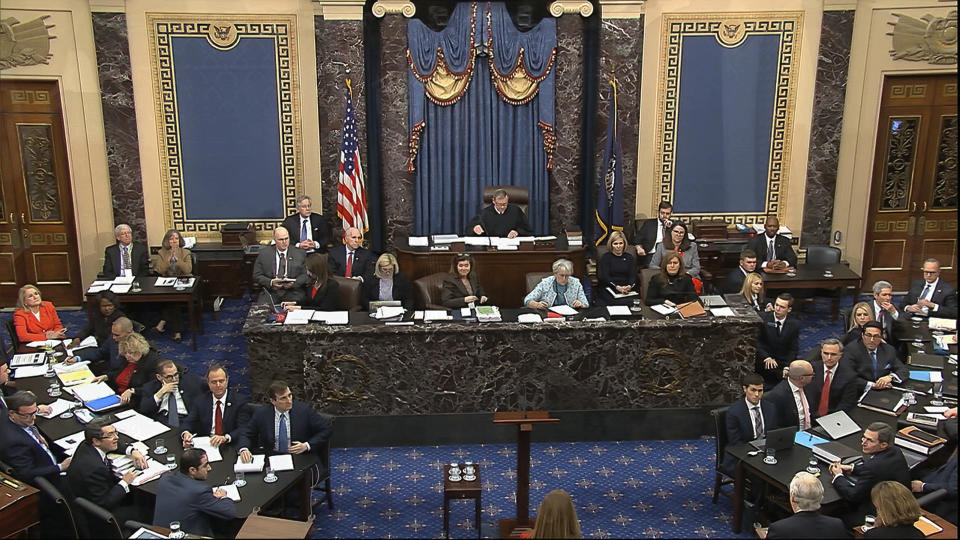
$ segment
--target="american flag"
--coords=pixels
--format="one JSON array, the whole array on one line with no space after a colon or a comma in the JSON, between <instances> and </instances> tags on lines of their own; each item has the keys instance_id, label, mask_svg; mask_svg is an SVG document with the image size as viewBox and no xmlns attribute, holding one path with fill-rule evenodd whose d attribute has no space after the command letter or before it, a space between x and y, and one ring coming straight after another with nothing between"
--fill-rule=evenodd
<instances>
[{"instance_id":1,"label":"american flag","mask_svg":"<svg viewBox=\"0 0 960 540\"><path fill-rule=\"evenodd\" d=\"M343 135L340 154L337 213L341 217L344 229L355 227L365 233L369 228L367 209L367 200L357 138L357 130L355 114L352 102L351 91L347 95L345 116L343 126ZM348 90L351 84L347 81Z\"/></svg>"}]
</instances>

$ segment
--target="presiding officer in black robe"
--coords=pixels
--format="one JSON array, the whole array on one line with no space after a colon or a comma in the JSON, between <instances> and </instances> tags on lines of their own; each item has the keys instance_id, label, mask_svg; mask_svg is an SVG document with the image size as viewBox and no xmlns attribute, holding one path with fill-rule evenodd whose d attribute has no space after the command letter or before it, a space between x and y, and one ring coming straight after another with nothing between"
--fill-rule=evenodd
<instances>
[{"instance_id":1,"label":"presiding officer in black robe","mask_svg":"<svg viewBox=\"0 0 960 540\"><path fill-rule=\"evenodd\" d=\"M518 206L509 204L509 197L505 190L499 189L494 192L492 199L493 204L483 209L469 224L466 232L466 236L484 236L513 238L519 236L528 236L532 234L526 215Z\"/></svg>"}]
</instances>

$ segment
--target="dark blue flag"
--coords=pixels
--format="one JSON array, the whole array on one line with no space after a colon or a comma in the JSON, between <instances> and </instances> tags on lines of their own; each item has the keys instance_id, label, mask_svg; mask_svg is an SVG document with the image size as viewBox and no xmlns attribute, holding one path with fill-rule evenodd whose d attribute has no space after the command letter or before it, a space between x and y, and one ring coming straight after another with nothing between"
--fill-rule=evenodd
<instances>
[{"instance_id":1,"label":"dark blue flag","mask_svg":"<svg viewBox=\"0 0 960 540\"><path fill-rule=\"evenodd\" d=\"M623 196L622 155L617 123L616 94L616 87L615 82L611 80L607 133L606 142L598 180L598 190L596 200L596 210L595 214L597 223L595 245L600 245L606 243L611 232L615 230L623 231Z\"/></svg>"}]
</instances>

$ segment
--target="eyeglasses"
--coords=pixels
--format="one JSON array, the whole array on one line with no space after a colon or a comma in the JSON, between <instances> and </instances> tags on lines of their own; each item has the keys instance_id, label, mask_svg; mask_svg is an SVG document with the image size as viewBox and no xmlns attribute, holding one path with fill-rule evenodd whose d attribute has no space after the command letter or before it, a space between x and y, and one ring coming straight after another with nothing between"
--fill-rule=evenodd
<instances>
[{"instance_id":1,"label":"eyeglasses","mask_svg":"<svg viewBox=\"0 0 960 540\"><path fill-rule=\"evenodd\" d=\"M174 380L178 378L179 376L179 372L168 375L164 375L161 377L165 380Z\"/></svg>"},{"instance_id":2,"label":"eyeglasses","mask_svg":"<svg viewBox=\"0 0 960 540\"><path fill-rule=\"evenodd\" d=\"M882 338L882 334L872 334L864 333L863 336L864 338L873 340Z\"/></svg>"},{"instance_id":3,"label":"eyeglasses","mask_svg":"<svg viewBox=\"0 0 960 540\"><path fill-rule=\"evenodd\" d=\"M939 273L939 270L923 270L922 273L925 274L935 274Z\"/></svg>"},{"instance_id":4,"label":"eyeglasses","mask_svg":"<svg viewBox=\"0 0 960 540\"><path fill-rule=\"evenodd\" d=\"M876 439L869 438L865 436L863 436L862 435L861 440L873 443L875 443L879 441Z\"/></svg>"},{"instance_id":5,"label":"eyeglasses","mask_svg":"<svg viewBox=\"0 0 960 540\"><path fill-rule=\"evenodd\" d=\"M104 434L97 438L101 439L109 439L118 438L119 434L115 431L111 431L111 432Z\"/></svg>"},{"instance_id":6,"label":"eyeglasses","mask_svg":"<svg viewBox=\"0 0 960 540\"><path fill-rule=\"evenodd\" d=\"M38 409L33 410L35 411L24 413L22 413L18 411L11 411L20 416L25 418L34 417L38 414Z\"/></svg>"}]
</instances>

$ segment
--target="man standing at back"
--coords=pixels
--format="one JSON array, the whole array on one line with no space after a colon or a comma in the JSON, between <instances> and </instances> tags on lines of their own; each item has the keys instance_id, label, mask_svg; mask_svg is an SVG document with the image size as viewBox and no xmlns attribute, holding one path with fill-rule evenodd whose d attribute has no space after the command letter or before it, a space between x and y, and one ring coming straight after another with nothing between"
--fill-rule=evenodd
<instances>
[{"instance_id":1,"label":"man standing at back","mask_svg":"<svg viewBox=\"0 0 960 540\"><path fill-rule=\"evenodd\" d=\"M137 277L146 275L149 270L149 263L148 250L144 245L133 243L132 238L132 230L128 224L120 224L115 229L116 243L105 248L103 267L101 273L102 279L114 279L118 277Z\"/></svg>"},{"instance_id":2,"label":"man standing at back","mask_svg":"<svg viewBox=\"0 0 960 540\"><path fill-rule=\"evenodd\" d=\"M798 357L800 324L796 319L788 316L792 310L793 298L789 293L780 293L774 303L774 308L772 312L763 312L760 316L763 323L761 327L756 350L756 371L764 378L766 388L774 387L781 379L783 367Z\"/></svg>"},{"instance_id":3,"label":"man standing at back","mask_svg":"<svg viewBox=\"0 0 960 540\"><path fill-rule=\"evenodd\" d=\"M312 199L306 195L301 195L298 199L297 213L290 215L283 221L282 226L287 229L293 237L294 246L303 250L308 254L318 251L325 252L330 238L329 230L322 215L312 212Z\"/></svg>"},{"instance_id":4,"label":"man standing at back","mask_svg":"<svg viewBox=\"0 0 960 540\"><path fill-rule=\"evenodd\" d=\"M372 252L362 247L363 236L359 229L350 226L344 233L343 245L335 247L330 251L328 259L330 270L333 275L364 281L365 278L373 275L376 258Z\"/></svg>"},{"instance_id":5,"label":"man standing at back","mask_svg":"<svg viewBox=\"0 0 960 540\"><path fill-rule=\"evenodd\" d=\"M258 301L273 304L279 304L285 301L297 303L303 299L304 295L303 288L307 281L304 252L298 248L291 248L289 231L283 227L277 227L274 232L274 245L261 249L255 262L253 273L253 280L264 288Z\"/></svg>"},{"instance_id":6,"label":"man standing at back","mask_svg":"<svg viewBox=\"0 0 960 540\"><path fill-rule=\"evenodd\" d=\"M484 208L468 225L467 235L513 238L519 236L527 236L531 234L531 230L523 210L517 206L509 204L509 197L505 190L497 189L492 196L492 205Z\"/></svg>"}]
</instances>

